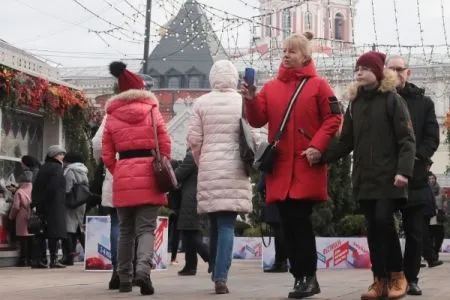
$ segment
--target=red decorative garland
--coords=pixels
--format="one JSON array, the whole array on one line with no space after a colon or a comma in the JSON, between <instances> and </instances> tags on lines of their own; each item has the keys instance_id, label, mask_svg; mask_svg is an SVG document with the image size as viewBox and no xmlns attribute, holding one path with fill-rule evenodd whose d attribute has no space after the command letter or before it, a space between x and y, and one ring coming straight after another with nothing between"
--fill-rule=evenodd
<instances>
[{"instance_id":1,"label":"red decorative garland","mask_svg":"<svg viewBox=\"0 0 450 300\"><path fill-rule=\"evenodd\" d=\"M21 108L28 109L32 111L40 111L55 116L63 117L67 113L69 109L77 107L84 109L88 107L88 102L83 92L66 87L62 85L54 84L45 79L28 75L24 73L2 65L0 65L0 108Z\"/></svg>"}]
</instances>

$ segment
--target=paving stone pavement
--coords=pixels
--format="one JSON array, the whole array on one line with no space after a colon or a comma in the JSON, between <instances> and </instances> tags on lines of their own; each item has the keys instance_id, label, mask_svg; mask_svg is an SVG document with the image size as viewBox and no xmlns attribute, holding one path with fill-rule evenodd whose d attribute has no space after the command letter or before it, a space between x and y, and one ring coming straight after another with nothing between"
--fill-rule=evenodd
<instances>
[{"instance_id":1,"label":"paving stone pavement","mask_svg":"<svg viewBox=\"0 0 450 300\"><path fill-rule=\"evenodd\" d=\"M229 281L230 294L217 296L213 292L213 285L206 272L206 264L200 264L197 276L191 277L177 277L177 271L183 266L170 266L169 271L152 272L152 278L157 294L144 298L178 300L193 299L197 300L210 299L250 299L273 300L286 299L288 292L293 284L293 278L288 274L265 274L261 272L260 263L253 261L234 260ZM26 300L30 299L61 300L84 299L95 300L118 299L142 299L139 293L139 288L134 288L133 292L128 294L121 294L115 291L107 291L106 286L111 273L84 272L81 264L64 269L34 270L26 268L8 268L0 269L0 300ZM360 299L360 294L370 283L372 274L367 270L320 270L318 275L322 293L309 299L326 299L355 300ZM420 285L424 292L424 296L420 297L409 296L408 299L427 300L436 299L443 300L450 299L450 255L442 257L446 264L433 269L423 268L421 272Z\"/></svg>"}]
</instances>

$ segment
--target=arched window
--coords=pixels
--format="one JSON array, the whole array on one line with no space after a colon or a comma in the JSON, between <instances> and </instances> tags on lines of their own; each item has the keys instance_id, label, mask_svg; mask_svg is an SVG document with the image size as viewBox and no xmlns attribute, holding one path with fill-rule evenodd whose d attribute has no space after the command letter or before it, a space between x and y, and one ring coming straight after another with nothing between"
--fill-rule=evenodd
<instances>
[{"instance_id":1,"label":"arched window","mask_svg":"<svg viewBox=\"0 0 450 300\"><path fill-rule=\"evenodd\" d=\"M189 83L189 88L193 89L197 89L201 88L201 80L200 76L191 76L190 75L188 85Z\"/></svg>"},{"instance_id":2,"label":"arched window","mask_svg":"<svg viewBox=\"0 0 450 300\"><path fill-rule=\"evenodd\" d=\"M306 11L304 17L304 31L312 31L313 25L313 17L311 12L310 11Z\"/></svg>"},{"instance_id":3,"label":"arched window","mask_svg":"<svg viewBox=\"0 0 450 300\"><path fill-rule=\"evenodd\" d=\"M289 9L284 9L282 13L282 23L283 39L287 39L290 36L291 32L291 14Z\"/></svg>"},{"instance_id":4,"label":"arched window","mask_svg":"<svg viewBox=\"0 0 450 300\"><path fill-rule=\"evenodd\" d=\"M179 89L180 87L180 77L176 76L170 76L168 80L168 88L171 89Z\"/></svg>"},{"instance_id":5,"label":"arched window","mask_svg":"<svg viewBox=\"0 0 450 300\"><path fill-rule=\"evenodd\" d=\"M343 40L344 38L344 26L345 22L344 17L341 13L337 13L335 16L334 22L335 26L335 39L338 40Z\"/></svg>"}]
</instances>

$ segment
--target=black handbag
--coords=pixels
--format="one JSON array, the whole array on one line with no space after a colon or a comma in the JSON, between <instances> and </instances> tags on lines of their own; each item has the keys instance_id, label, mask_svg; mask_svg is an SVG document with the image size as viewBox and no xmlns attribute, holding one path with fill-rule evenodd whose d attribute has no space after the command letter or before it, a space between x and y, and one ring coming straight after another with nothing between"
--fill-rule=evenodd
<instances>
[{"instance_id":1,"label":"black handbag","mask_svg":"<svg viewBox=\"0 0 450 300\"><path fill-rule=\"evenodd\" d=\"M259 146L255 156L253 167L263 172L270 173L273 169L275 162L277 154L277 146L282 135L285 129L293 108L302 90L308 79L309 78L304 78L297 87L294 93L291 98L288 106L284 114L284 117L277 132L276 133L274 138L271 143L263 142Z\"/></svg>"},{"instance_id":2,"label":"black handbag","mask_svg":"<svg viewBox=\"0 0 450 300\"><path fill-rule=\"evenodd\" d=\"M87 184L74 184L72 189L71 192L66 195L66 206L70 208L74 209L84 204L86 204L92 195Z\"/></svg>"},{"instance_id":3,"label":"black handbag","mask_svg":"<svg viewBox=\"0 0 450 300\"><path fill-rule=\"evenodd\" d=\"M29 218L28 221L28 232L32 234L38 234L42 232L43 232L44 227L44 223L42 218L40 215L33 211L32 210Z\"/></svg>"},{"instance_id":4,"label":"black handbag","mask_svg":"<svg viewBox=\"0 0 450 300\"><path fill-rule=\"evenodd\" d=\"M244 163L246 173L249 177L255 158L255 143L252 136L251 127L246 118L245 113L244 100L242 103L242 115L240 119L240 126L239 145L240 155L241 159Z\"/></svg>"},{"instance_id":5,"label":"black handbag","mask_svg":"<svg viewBox=\"0 0 450 300\"><path fill-rule=\"evenodd\" d=\"M446 223L448 219L448 217L445 211L441 209L438 209L436 217L437 222L442 223Z\"/></svg>"}]
</instances>

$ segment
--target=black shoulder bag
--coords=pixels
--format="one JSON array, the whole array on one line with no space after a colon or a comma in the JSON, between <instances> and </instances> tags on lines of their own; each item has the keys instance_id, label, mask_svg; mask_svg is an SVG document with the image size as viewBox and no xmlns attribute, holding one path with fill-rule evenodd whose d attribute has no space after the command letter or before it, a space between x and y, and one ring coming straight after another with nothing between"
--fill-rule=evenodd
<instances>
[{"instance_id":1,"label":"black shoulder bag","mask_svg":"<svg viewBox=\"0 0 450 300\"><path fill-rule=\"evenodd\" d=\"M285 112L284 117L276 134L273 140L270 144L266 142L262 142L259 147L255 155L254 168L267 173L271 173L273 169L275 162L277 151L276 149L280 139L285 129L291 113L295 103L296 103L297 99L308 79L309 78L304 78L300 83L292 96L288 106Z\"/></svg>"}]
</instances>

